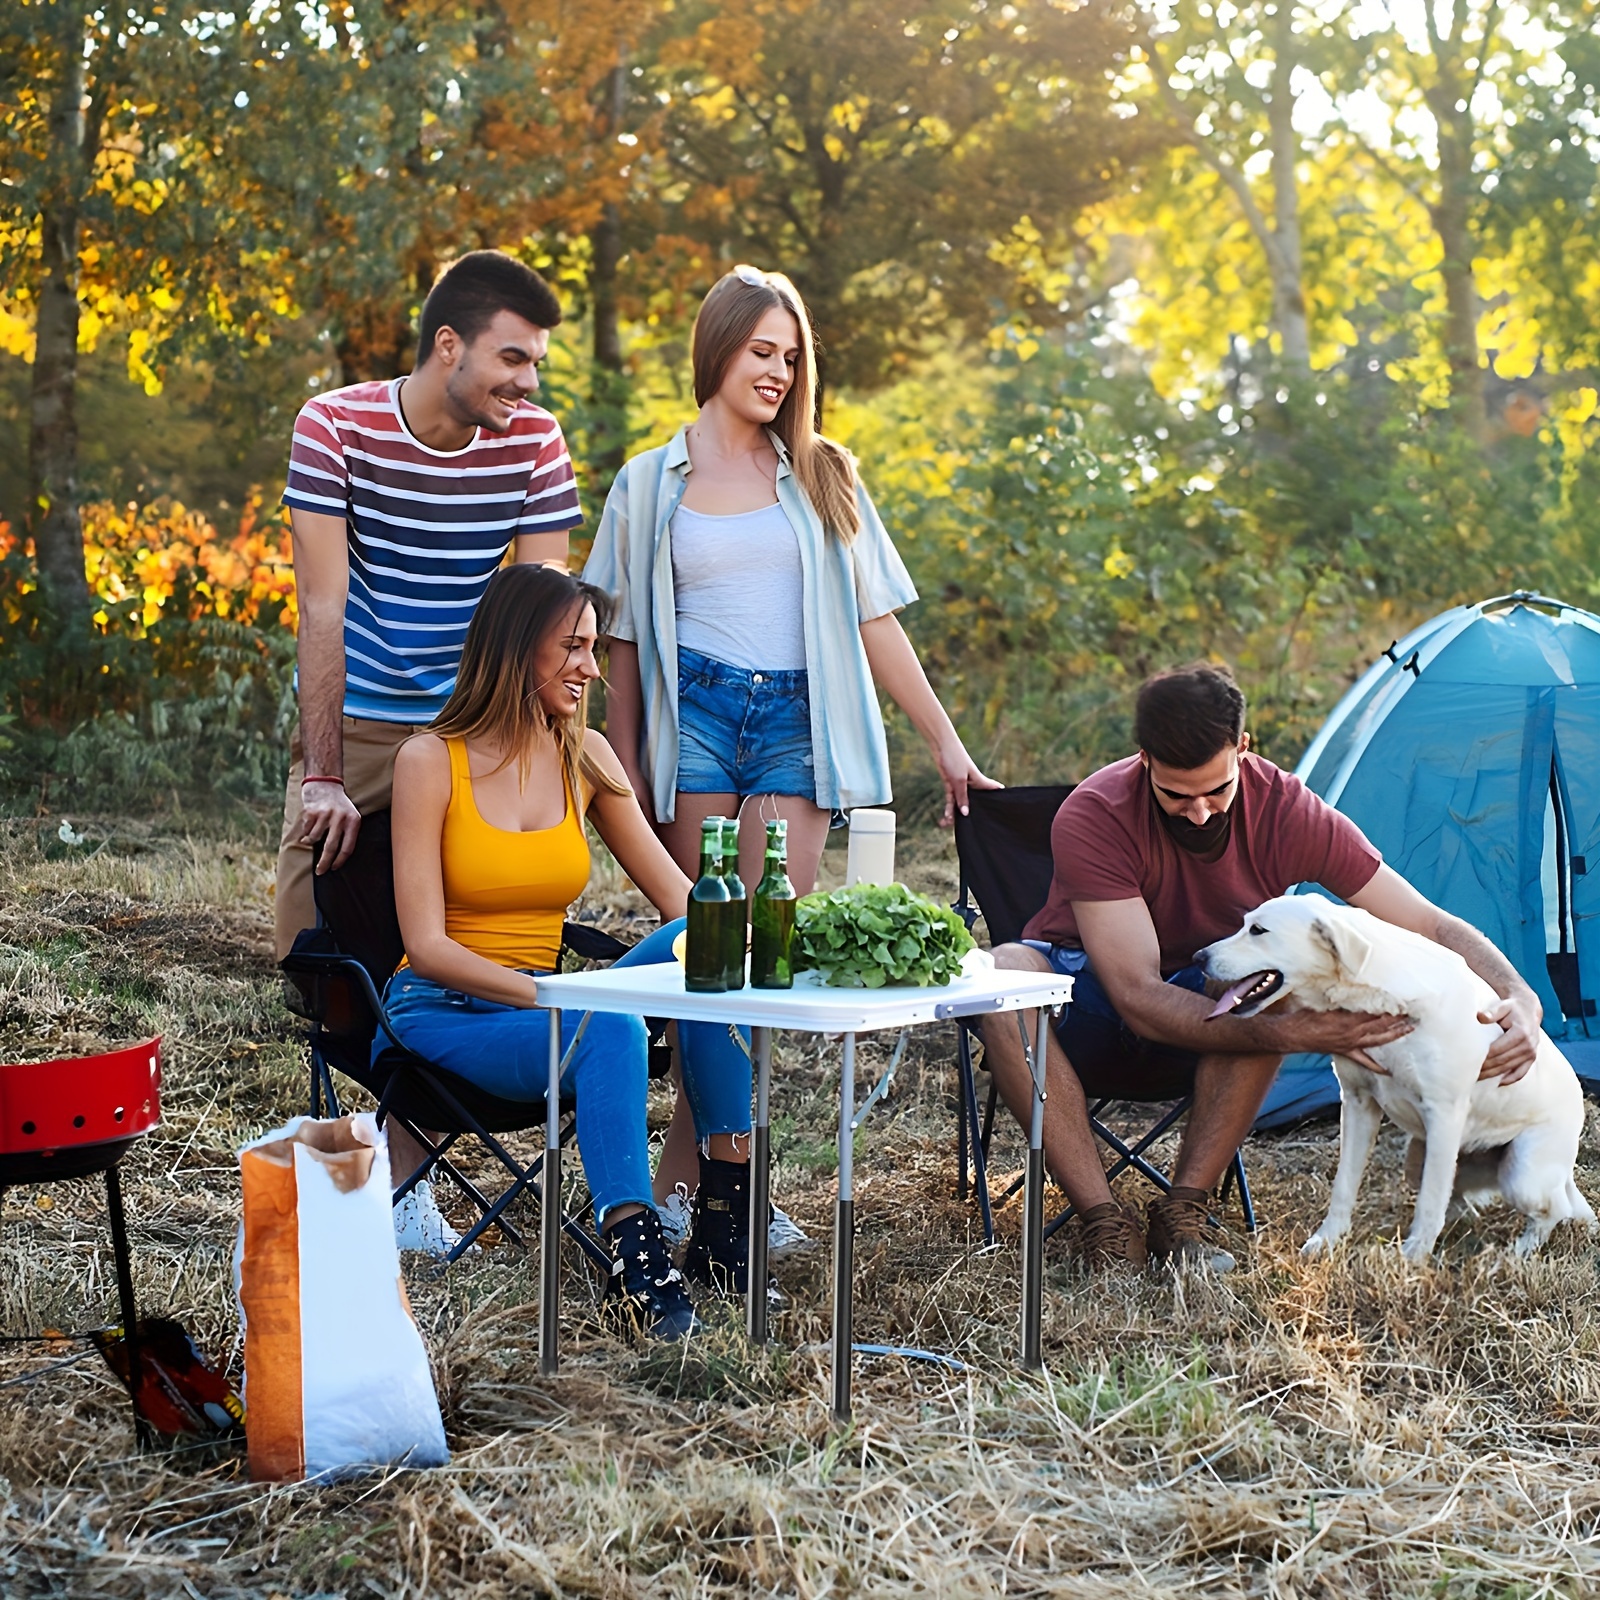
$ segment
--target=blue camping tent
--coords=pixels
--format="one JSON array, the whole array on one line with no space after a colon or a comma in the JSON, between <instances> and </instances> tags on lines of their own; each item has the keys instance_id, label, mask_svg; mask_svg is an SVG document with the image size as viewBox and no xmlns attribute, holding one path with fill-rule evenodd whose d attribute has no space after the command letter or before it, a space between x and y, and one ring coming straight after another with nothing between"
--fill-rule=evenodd
<instances>
[{"instance_id":1,"label":"blue camping tent","mask_svg":"<svg viewBox=\"0 0 1600 1600\"><path fill-rule=\"evenodd\" d=\"M1338 704L1296 769L1310 788L1359 824L1390 865L1431 900L1480 928L1506 954L1544 1002L1544 1025L1590 1088L1600 1089L1600 690L1600 616L1536 594L1520 593L1444 612L1391 646ZM1337 1103L1337 1085L1326 1057L1290 1057L1264 1107L1257 1126L1280 1126Z\"/></svg>"}]
</instances>

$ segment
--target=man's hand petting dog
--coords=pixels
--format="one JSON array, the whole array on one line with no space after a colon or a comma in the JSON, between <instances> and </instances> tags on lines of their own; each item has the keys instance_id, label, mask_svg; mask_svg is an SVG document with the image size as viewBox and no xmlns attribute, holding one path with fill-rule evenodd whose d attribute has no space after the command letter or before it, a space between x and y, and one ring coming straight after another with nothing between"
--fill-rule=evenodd
<instances>
[{"instance_id":1,"label":"man's hand petting dog","mask_svg":"<svg viewBox=\"0 0 1600 1600\"><path fill-rule=\"evenodd\" d=\"M1503 1088L1521 1080L1534 1064L1541 1035L1542 1010L1532 993L1503 999L1476 1014L1478 1022L1498 1024L1503 1030L1501 1036L1490 1048L1479 1074L1480 1079L1499 1078Z\"/></svg>"},{"instance_id":2,"label":"man's hand petting dog","mask_svg":"<svg viewBox=\"0 0 1600 1600\"><path fill-rule=\"evenodd\" d=\"M1297 1010L1261 1020L1274 1034L1274 1047L1286 1054L1304 1052L1337 1054L1385 1077L1389 1072L1367 1052L1395 1041L1411 1032L1414 1025L1408 1017L1396 1014L1373 1014L1356 1012Z\"/></svg>"}]
</instances>

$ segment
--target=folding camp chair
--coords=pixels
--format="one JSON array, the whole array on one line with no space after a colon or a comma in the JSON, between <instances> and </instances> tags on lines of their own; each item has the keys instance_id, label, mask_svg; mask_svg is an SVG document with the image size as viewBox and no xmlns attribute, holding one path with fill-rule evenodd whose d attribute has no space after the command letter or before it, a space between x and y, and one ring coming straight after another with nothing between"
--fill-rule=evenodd
<instances>
[{"instance_id":1,"label":"folding camp chair","mask_svg":"<svg viewBox=\"0 0 1600 1600\"><path fill-rule=\"evenodd\" d=\"M281 966L299 995L296 1009L310 1021L310 1109L313 1116L341 1114L334 1071L351 1079L377 1098L379 1121L392 1117L428 1152L422 1164L394 1191L396 1203L436 1170L451 1178L479 1211L478 1218L446 1258L455 1261L491 1224L520 1246L522 1236L504 1212L524 1192L543 1203L539 1183L543 1153L524 1167L495 1135L540 1127L546 1118L545 1101L511 1101L492 1094L404 1046L390 1026L381 999L381 989L404 955L395 905L389 812L365 815L353 853L341 867L313 879L321 926L303 931ZM491 1200L450 1159L451 1148L470 1134L502 1164L511 1182ZM583 960L615 960L630 946L598 929L570 922L564 925L562 955ZM577 1217L564 1215L562 1227L602 1270L609 1270L609 1257ZM573 1107L563 1102L562 1138L569 1139L574 1125ZM389 1042L374 1060L371 1047L380 1029ZM425 1128L441 1131L437 1144L420 1131ZM653 1073L665 1064L653 1050Z\"/></svg>"},{"instance_id":2,"label":"folding camp chair","mask_svg":"<svg viewBox=\"0 0 1600 1600\"><path fill-rule=\"evenodd\" d=\"M1027 922L1046 902L1053 874L1050 829L1061 804L1072 791L1072 784L969 791L969 814L956 817L955 833L960 869L959 899L953 908L971 928L981 912L993 947L1018 940ZM994 1241L993 1210L1021 1189L1020 1177L998 1198L991 1196L987 1170L998 1092L992 1081L981 1114L975 1074L974 1040L981 1046L982 1036L975 1024L958 1024L957 1044L960 1104L958 1118L958 1195L966 1199L970 1183L977 1196L986 1244ZM1193 1095L1184 1092L1131 1144L1104 1123L1103 1114L1111 1103L1158 1104L1172 1100L1170 1092L1142 1095L1123 1085L1086 1083L1092 1131L1117 1157L1107 1172L1109 1182L1131 1168L1168 1193L1171 1181L1146 1159L1146 1151L1189 1110ZM1235 1153L1222 1186L1223 1200L1237 1184L1247 1229L1254 1232L1255 1218L1241 1151ZM1044 1228L1048 1239L1074 1215L1070 1205Z\"/></svg>"}]
</instances>

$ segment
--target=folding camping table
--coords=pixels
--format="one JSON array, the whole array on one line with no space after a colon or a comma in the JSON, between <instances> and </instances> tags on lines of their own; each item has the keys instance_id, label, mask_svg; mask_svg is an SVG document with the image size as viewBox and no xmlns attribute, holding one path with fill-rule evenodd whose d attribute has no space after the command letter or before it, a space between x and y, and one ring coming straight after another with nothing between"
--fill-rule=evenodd
<instances>
[{"instance_id":1,"label":"folding camping table","mask_svg":"<svg viewBox=\"0 0 1600 1600\"><path fill-rule=\"evenodd\" d=\"M841 1422L850 1416L853 1240L853 1142L857 1034L1040 1007L1029 1055L1034 1088L1025 1192L1021 1310L1021 1361L1032 1369L1041 1366L1044 1063L1049 1010L1068 1002L1072 979L1038 972L992 970L936 987L892 987L875 990L830 988L803 974L789 990L744 989L719 993L687 992L681 965L669 962L539 978L538 1001L551 1011L547 1196L559 1194L561 1152L556 1122L561 1058L560 1011L605 1011L751 1026L756 1089L751 1158L752 1217L746 1326L755 1344L767 1342L767 1274L771 1033L774 1028L843 1035L838 1132L838 1191L835 1222L832 1319L833 1413ZM549 1375L558 1371L560 1205L542 1207L541 1369Z\"/></svg>"}]
</instances>

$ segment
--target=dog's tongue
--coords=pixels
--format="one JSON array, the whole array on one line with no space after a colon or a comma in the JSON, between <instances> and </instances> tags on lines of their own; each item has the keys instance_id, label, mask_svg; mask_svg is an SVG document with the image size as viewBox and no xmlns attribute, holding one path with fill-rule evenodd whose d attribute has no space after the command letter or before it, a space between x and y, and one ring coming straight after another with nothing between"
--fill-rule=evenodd
<instances>
[{"instance_id":1,"label":"dog's tongue","mask_svg":"<svg viewBox=\"0 0 1600 1600\"><path fill-rule=\"evenodd\" d=\"M1231 986L1217 1001L1207 1020L1211 1020L1230 1012L1236 1007L1244 995L1260 981L1261 973L1255 973Z\"/></svg>"}]
</instances>

